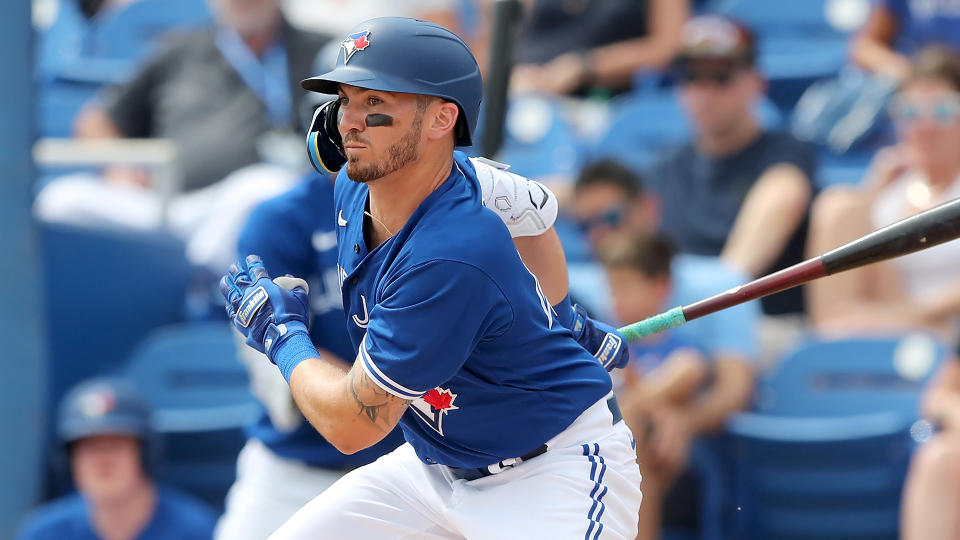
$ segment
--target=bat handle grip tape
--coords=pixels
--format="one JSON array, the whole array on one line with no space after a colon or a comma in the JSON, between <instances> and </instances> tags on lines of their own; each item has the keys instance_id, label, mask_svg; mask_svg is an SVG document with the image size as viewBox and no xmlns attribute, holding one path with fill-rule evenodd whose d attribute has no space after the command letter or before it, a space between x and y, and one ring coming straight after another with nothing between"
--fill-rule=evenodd
<instances>
[{"instance_id":1,"label":"bat handle grip tape","mask_svg":"<svg viewBox=\"0 0 960 540\"><path fill-rule=\"evenodd\" d=\"M682 307L676 307L668 311L631 324L618 329L618 332L628 341L635 341L643 338L681 325L687 322Z\"/></svg>"}]
</instances>

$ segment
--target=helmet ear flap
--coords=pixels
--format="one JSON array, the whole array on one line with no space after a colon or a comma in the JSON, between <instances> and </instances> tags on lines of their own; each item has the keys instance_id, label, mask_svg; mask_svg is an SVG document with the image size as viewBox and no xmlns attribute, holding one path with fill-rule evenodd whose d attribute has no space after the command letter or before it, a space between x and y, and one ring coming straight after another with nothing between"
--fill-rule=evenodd
<instances>
[{"instance_id":1,"label":"helmet ear flap","mask_svg":"<svg viewBox=\"0 0 960 540\"><path fill-rule=\"evenodd\" d=\"M335 175L346 162L346 158L343 148L342 138L339 131L338 125L341 113L339 99L335 99L317 107L307 133L306 142L308 156L311 164L319 173L327 175Z\"/></svg>"}]
</instances>

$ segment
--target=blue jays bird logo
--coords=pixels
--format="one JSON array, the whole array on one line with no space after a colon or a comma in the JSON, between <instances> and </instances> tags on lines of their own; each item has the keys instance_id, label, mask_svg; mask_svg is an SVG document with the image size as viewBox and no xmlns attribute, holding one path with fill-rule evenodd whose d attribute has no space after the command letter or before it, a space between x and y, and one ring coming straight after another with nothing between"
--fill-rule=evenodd
<instances>
[{"instance_id":1,"label":"blue jays bird logo","mask_svg":"<svg viewBox=\"0 0 960 540\"><path fill-rule=\"evenodd\" d=\"M341 44L342 49L344 50L344 64L346 64L356 52L364 50L371 44L370 38L370 30L366 30L348 35Z\"/></svg>"},{"instance_id":2,"label":"blue jays bird logo","mask_svg":"<svg viewBox=\"0 0 960 540\"><path fill-rule=\"evenodd\" d=\"M458 395L447 389L438 387L431 390L416 400L412 402L411 410L422 420L441 435L444 435L443 428L443 418L451 411L460 408L453 404Z\"/></svg>"}]
</instances>

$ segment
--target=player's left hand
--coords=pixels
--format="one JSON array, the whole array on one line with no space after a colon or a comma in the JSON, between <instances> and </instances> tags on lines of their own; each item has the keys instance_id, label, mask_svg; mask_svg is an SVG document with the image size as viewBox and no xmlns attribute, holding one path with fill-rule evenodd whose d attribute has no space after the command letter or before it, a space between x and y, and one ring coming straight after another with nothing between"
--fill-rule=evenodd
<instances>
[{"instance_id":1,"label":"player's left hand","mask_svg":"<svg viewBox=\"0 0 960 540\"><path fill-rule=\"evenodd\" d=\"M594 356L604 367L608 372L616 368L624 368L629 360L629 351L625 339L611 326L590 318L584 309L578 305L574 305L574 318L572 329L574 336L578 343Z\"/></svg>"},{"instance_id":2,"label":"player's left hand","mask_svg":"<svg viewBox=\"0 0 960 540\"><path fill-rule=\"evenodd\" d=\"M308 308L308 285L304 280L290 276L283 276L271 280L259 257L250 254L239 266L232 264L228 273L220 280L220 290L226 300L226 311L234 325L244 336L248 345L265 354L275 363L274 353L295 333L307 334Z\"/></svg>"}]
</instances>

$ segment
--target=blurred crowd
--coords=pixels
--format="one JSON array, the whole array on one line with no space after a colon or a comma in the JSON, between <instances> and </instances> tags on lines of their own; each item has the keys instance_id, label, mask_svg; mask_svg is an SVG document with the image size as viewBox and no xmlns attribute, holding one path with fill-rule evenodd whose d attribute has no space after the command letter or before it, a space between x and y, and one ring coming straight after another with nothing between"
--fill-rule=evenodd
<instances>
[{"instance_id":1,"label":"blurred crowd","mask_svg":"<svg viewBox=\"0 0 960 540\"><path fill-rule=\"evenodd\" d=\"M864 234L960 196L960 2L905 0L807 0L783 3L762 0L523 0L503 146L495 157L554 189L561 204L557 230L567 256L571 296L597 318L622 325L688 304L816 256ZM214 281L239 254L259 253L273 276L290 273L309 280L314 321L313 340L326 355L350 361L336 271L331 180L310 171L302 140L317 103L298 83L332 65L350 28L372 16L405 15L436 21L464 36L487 72L495 1L473 0L35 0L37 136L103 141L168 139L177 151L165 187L150 168L110 162L77 170L39 162L34 216L46 227L119 232L150 246L159 236L182 245L183 297L156 300L183 305L182 315L163 322L189 327L223 321ZM663 531L702 530L706 476L694 455L718 443L735 414L762 407L758 386L795 350L810 342L927 334L946 352L955 349L960 311L960 276L954 269L960 244L952 243L846 273L720 312L631 345L631 364L617 379L624 417L635 433L644 489L639 538L659 538ZM262 538L343 473L398 445L397 437L350 458L340 455L302 420L279 373L254 351L227 343L259 403L248 425L229 495L201 502L157 483L160 446L147 407L122 379L87 380L65 397L51 447L68 464L49 475L70 478L78 492L41 507L26 522L19 538ZM904 488L899 530L904 539L960 539L960 401L960 366L948 354L917 378L928 382L915 413L935 427L913 454ZM87 359L53 357L52 370L72 370L62 381L122 372L132 348L90 370L67 367ZM51 481L48 496L63 495L63 482ZM66 383L52 393L64 397Z\"/></svg>"}]
</instances>

